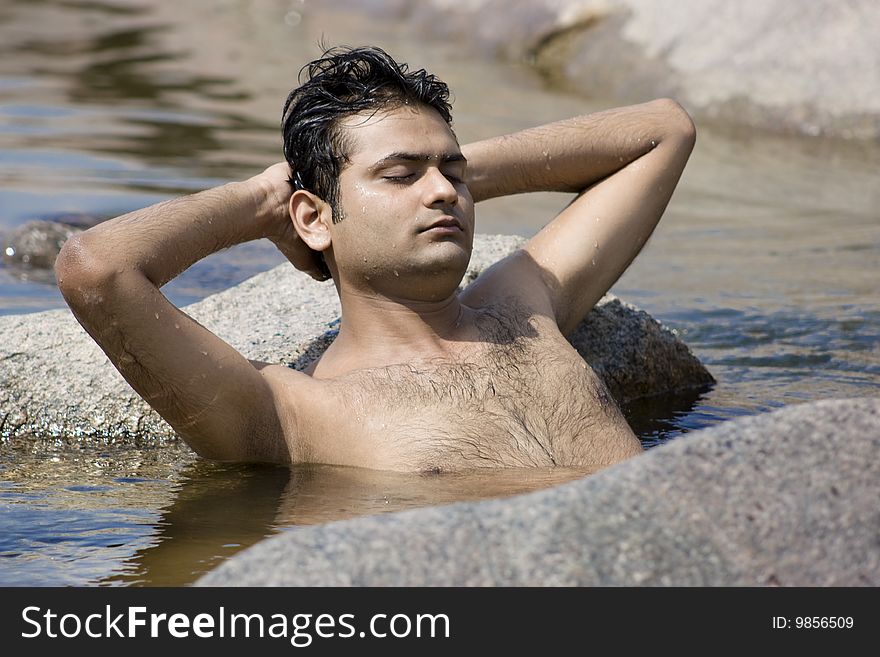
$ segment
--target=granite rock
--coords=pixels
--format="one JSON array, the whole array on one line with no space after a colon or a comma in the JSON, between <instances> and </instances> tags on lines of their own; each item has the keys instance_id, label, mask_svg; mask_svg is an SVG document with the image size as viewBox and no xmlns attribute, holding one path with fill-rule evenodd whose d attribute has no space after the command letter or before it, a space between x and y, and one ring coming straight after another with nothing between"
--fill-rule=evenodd
<instances>
[{"instance_id":1,"label":"granite rock","mask_svg":"<svg viewBox=\"0 0 880 657\"><path fill-rule=\"evenodd\" d=\"M690 434L583 479L538 492L500 500L455 504L289 529L238 554L201 578L196 585L219 586L875 586L880 585L880 505L880 398L818 401L732 421Z\"/></svg>"}]
</instances>

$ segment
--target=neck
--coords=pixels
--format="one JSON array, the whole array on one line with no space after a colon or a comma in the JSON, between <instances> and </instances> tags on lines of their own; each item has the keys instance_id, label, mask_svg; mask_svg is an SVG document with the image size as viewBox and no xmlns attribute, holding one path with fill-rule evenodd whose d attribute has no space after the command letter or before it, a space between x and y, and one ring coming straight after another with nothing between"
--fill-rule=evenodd
<instances>
[{"instance_id":1,"label":"neck","mask_svg":"<svg viewBox=\"0 0 880 657\"><path fill-rule=\"evenodd\" d=\"M460 339L465 324L463 320L466 308L460 303L457 292L437 301L426 301L387 297L376 294L349 291L341 292L342 320L339 335L334 343L335 349L361 355L369 355L371 360L377 359L398 362L415 357L442 355L448 352L449 343Z\"/></svg>"}]
</instances>

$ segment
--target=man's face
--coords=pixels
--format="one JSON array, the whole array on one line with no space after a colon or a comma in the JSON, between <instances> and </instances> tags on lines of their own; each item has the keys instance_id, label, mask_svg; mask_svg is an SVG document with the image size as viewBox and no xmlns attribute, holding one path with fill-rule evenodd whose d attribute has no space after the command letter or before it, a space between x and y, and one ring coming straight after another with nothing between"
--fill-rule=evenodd
<instances>
[{"instance_id":1,"label":"man's face","mask_svg":"<svg viewBox=\"0 0 880 657\"><path fill-rule=\"evenodd\" d=\"M473 200L464 181L466 164L454 135L440 116L430 108L408 105L371 116L357 115L348 118L341 124L352 144L348 164L340 175L340 205L345 218L331 227L333 256L339 273L340 285L350 289L402 299L427 301L445 298L455 290L465 271L471 255L474 227Z\"/></svg>"}]
</instances>

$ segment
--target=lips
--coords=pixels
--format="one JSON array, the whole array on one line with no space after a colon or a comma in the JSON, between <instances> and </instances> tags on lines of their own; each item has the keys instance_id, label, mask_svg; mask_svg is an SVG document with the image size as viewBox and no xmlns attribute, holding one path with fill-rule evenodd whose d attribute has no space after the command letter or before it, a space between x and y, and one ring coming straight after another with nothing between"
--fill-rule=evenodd
<instances>
[{"instance_id":1,"label":"lips","mask_svg":"<svg viewBox=\"0 0 880 657\"><path fill-rule=\"evenodd\" d=\"M462 223L456 218L449 216L443 216L422 229L420 232L425 232L433 230L444 231L463 231Z\"/></svg>"}]
</instances>

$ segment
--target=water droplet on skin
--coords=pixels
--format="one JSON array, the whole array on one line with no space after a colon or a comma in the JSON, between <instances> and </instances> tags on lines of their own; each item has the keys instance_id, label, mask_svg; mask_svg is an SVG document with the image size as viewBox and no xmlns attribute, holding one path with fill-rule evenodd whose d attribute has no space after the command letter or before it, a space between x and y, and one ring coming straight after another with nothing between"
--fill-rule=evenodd
<instances>
[{"instance_id":1,"label":"water droplet on skin","mask_svg":"<svg viewBox=\"0 0 880 657\"><path fill-rule=\"evenodd\" d=\"M175 323L174 326L175 329L179 329L180 327L178 323Z\"/></svg>"},{"instance_id":2,"label":"water droplet on skin","mask_svg":"<svg viewBox=\"0 0 880 657\"><path fill-rule=\"evenodd\" d=\"M203 356L207 356L208 354L208 352L206 351L202 351L200 352Z\"/></svg>"},{"instance_id":3,"label":"water droplet on skin","mask_svg":"<svg viewBox=\"0 0 880 657\"><path fill-rule=\"evenodd\" d=\"M596 265L596 261L594 257L592 260L592 265L594 266Z\"/></svg>"},{"instance_id":4,"label":"water droplet on skin","mask_svg":"<svg viewBox=\"0 0 880 657\"><path fill-rule=\"evenodd\" d=\"M599 245L598 241L595 241L594 244L594 248L598 250L599 249Z\"/></svg>"},{"instance_id":5,"label":"water droplet on skin","mask_svg":"<svg viewBox=\"0 0 880 657\"><path fill-rule=\"evenodd\" d=\"M16 252L14 248L12 247L7 247L5 251L5 254L10 257L14 256Z\"/></svg>"},{"instance_id":6,"label":"water droplet on skin","mask_svg":"<svg viewBox=\"0 0 880 657\"><path fill-rule=\"evenodd\" d=\"M363 260L364 263L368 262L367 261L367 259L364 255Z\"/></svg>"},{"instance_id":7,"label":"water droplet on skin","mask_svg":"<svg viewBox=\"0 0 880 657\"><path fill-rule=\"evenodd\" d=\"M399 277L399 274L397 270L393 270L395 271L393 272L395 277Z\"/></svg>"},{"instance_id":8,"label":"water droplet on skin","mask_svg":"<svg viewBox=\"0 0 880 657\"><path fill-rule=\"evenodd\" d=\"M652 140L651 142L651 146L654 147L656 146L656 141Z\"/></svg>"},{"instance_id":9,"label":"water droplet on skin","mask_svg":"<svg viewBox=\"0 0 880 657\"><path fill-rule=\"evenodd\" d=\"M158 312L154 314L156 315L154 315L156 320L160 319L159 318L159 313Z\"/></svg>"}]
</instances>

